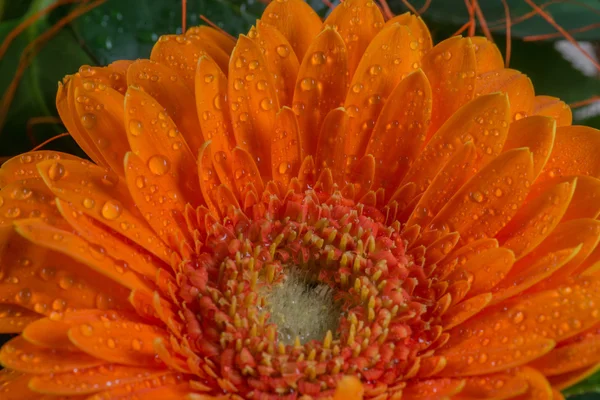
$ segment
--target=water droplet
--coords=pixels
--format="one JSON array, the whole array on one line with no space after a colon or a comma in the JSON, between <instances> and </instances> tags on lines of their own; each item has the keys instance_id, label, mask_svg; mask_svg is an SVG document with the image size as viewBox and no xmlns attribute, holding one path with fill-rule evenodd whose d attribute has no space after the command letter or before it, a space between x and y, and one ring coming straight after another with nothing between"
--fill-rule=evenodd
<instances>
[{"instance_id":1,"label":"water droplet","mask_svg":"<svg viewBox=\"0 0 600 400\"><path fill-rule=\"evenodd\" d=\"M516 324L517 324L521 323L524 319L524 313L520 311L516 313L512 321Z\"/></svg>"},{"instance_id":2,"label":"water droplet","mask_svg":"<svg viewBox=\"0 0 600 400\"><path fill-rule=\"evenodd\" d=\"M137 351L141 350L142 346L142 342L138 339L132 339L131 345L132 349L133 349Z\"/></svg>"},{"instance_id":3,"label":"water droplet","mask_svg":"<svg viewBox=\"0 0 600 400\"><path fill-rule=\"evenodd\" d=\"M138 136L142 134L143 132L143 127L142 122L138 120L132 119L129 123L129 130L130 134L134 136Z\"/></svg>"},{"instance_id":4,"label":"water droplet","mask_svg":"<svg viewBox=\"0 0 600 400\"><path fill-rule=\"evenodd\" d=\"M26 304L30 302L31 300L32 295L31 291L27 288L24 288L19 291L16 296L16 301L21 304Z\"/></svg>"},{"instance_id":5,"label":"water droplet","mask_svg":"<svg viewBox=\"0 0 600 400\"><path fill-rule=\"evenodd\" d=\"M214 80L214 76L211 74L206 74L204 77L204 82L206 83L210 83Z\"/></svg>"},{"instance_id":6,"label":"water droplet","mask_svg":"<svg viewBox=\"0 0 600 400\"><path fill-rule=\"evenodd\" d=\"M283 162L279 164L278 168L278 172L283 175L290 167L290 164L285 162Z\"/></svg>"},{"instance_id":7,"label":"water droplet","mask_svg":"<svg viewBox=\"0 0 600 400\"><path fill-rule=\"evenodd\" d=\"M87 209L90 209L94 207L95 203L95 202L93 199L89 198L85 198L82 202L83 206Z\"/></svg>"},{"instance_id":8,"label":"water droplet","mask_svg":"<svg viewBox=\"0 0 600 400\"><path fill-rule=\"evenodd\" d=\"M96 117L95 115L90 113L85 113L87 114L82 115L80 119L83 126L87 129L93 129L96 124Z\"/></svg>"},{"instance_id":9,"label":"water droplet","mask_svg":"<svg viewBox=\"0 0 600 400\"><path fill-rule=\"evenodd\" d=\"M249 69L252 70L256 70L259 66L259 62L255 60L249 63Z\"/></svg>"},{"instance_id":10,"label":"water droplet","mask_svg":"<svg viewBox=\"0 0 600 400\"><path fill-rule=\"evenodd\" d=\"M359 83L356 84L352 86L352 90L354 93L358 93L363 89L363 85Z\"/></svg>"},{"instance_id":11,"label":"water droplet","mask_svg":"<svg viewBox=\"0 0 600 400\"><path fill-rule=\"evenodd\" d=\"M410 45L409 45L412 50L416 50L418 47L418 42L416 41L412 41L411 40Z\"/></svg>"},{"instance_id":12,"label":"water droplet","mask_svg":"<svg viewBox=\"0 0 600 400\"><path fill-rule=\"evenodd\" d=\"M65 276L60 279L59 284L60 287L65 290L70 288L73 286L74 282L73 278L68 276Z\"/></svg>"},{"instance_id":13,"label":"water droplet","mask_svg":"<svg viewBox=\"0 0 600 400\"><path fill-rule=\"evenodd\" d=\"M483 202L484 198L483 194L482 193L478 191L475 191L470 193L470 197L472 201L479 203Z\"/></svg>"},{"instance_id":14,"label":"water droplet","mask_svg":"<svg viewBox=\"0 0 600 400\"><path fill-rule=\"evenodd\" d=\"M327 60L327 59L326 55L322 52L319 51L312 54L311 61L313 65L320 65L324 64Z\"/></svg>"},{"instance_id":15,"label":"water droplet","mask_svg":"<svg viewBox=\"0 0 600 400\"><path fill-rule=\"evenodd\" d=\"M267 111L272 109L273 105L272 99L267 97L268 98L264 98L261 102L260 105L263 110Z\"/></svg>"},{"instance_id":16,"label":"water droplet","mask_svg":"<svg viewBox=\"0 0 600 400\"><path fill-rule=\"evenodd\" d=\"M153 155L148 161L148 166L151 172L156 175L161 176L165 174L169 171L170 167L170 163L168 159L161 155Z\"/></svg>"},{"instance_id":17,"label":"water droplet","mask_svg":"<svg viewBox=\"0 0 600 400\"><path fill-rule=\"evenodd\" d=\"M283 58L285 58L289 55L290 51L289 47L285 45L279 45L278 47L277 45L276 51L279 56Z\"/></svg>"},{"instance_id":18,"label":"water droplet","mask_svg":"<svg viewBox=\"0 0 600 400\"><path fill-rule=\"evenodd\" d=\"M114 200L108 200L102 207L101 213L103 217L109 220L115 220L121 215L122 211L122 205L118 201Z\"/></svg>"},{"instance_id":19,"label":"water droplet","mask_svg":"<svg viewBox=\"0 0 600 400\"><path fill-rule=\"evenodd\" d=\"M267 89L268 85L267 81L263 80L259 80L261 81L258 81L256 86L259 91L263 91Z\"/></svg>"},{"instance_id":20,"label":"water droplet","mask_svg":"<svg viewBox=\"0 0 600 400\"><path fill-rule=\"evenodd\" d=\"M239 79L236 79L234 82L234 89L236 90L240 90L244 88L244 84L243 80Z\"/></svg>"},{"instance_id":21,"label":"water droplet","mask_svg":"<svg viewBox=\"0 0 600 400\"><path fill-rule=\"evenodd\" d=\"M244 112L240 114L239 119L240 121L245 122L247 121L249 117L248 113Z\"/></svg>"},{"instance_id":22,"label":"water droplet","mask_svg":"<svg viewBox=\"0 0 600 400\"><path fill-rule=\"evenodd\" d=\"M51 180L56 181L60 180L65 174L65 170L64 166L60 163L56 162L51 165L48 170L48 175Z\"/></svg>"},{"instance_id":23,"label":"water droplet","mask_svg":"<svg viewBox=\"0 0 600 400\"><path fill-rule=\"evenodd\" d=\"M11 207L6 211L5 216L8 218L16 218L20 216L21 212L20 208L18 207Z\"/></svg>"},{"instance_id":24,"label":"water droplet","mask_svg":"<svg viewBox=\"0 0 600 400\"><path fill-rule=\"evenodd\" d=\"M310 78L304 78L301 82L301 86L302 90L307 91L312 90L316 85L316 83L314 79Z\"/></svg>"},{"instance_id":25,"label":"water droplet","mask_svg":"<svg viewBox=\"0 0 600 400\"><path fill-rule=\"evenodd\" d=\"M452 57L452 53L448 51L445 51L443 54L443 58L446 60L450 60Z\"/></svg>"},{"instance_id":26,"label":"water droplet","mask_svg":"<svg viewBox=\"0 0 600 400\"><path fill-rule=\"evenodd\" d=\"M500 197L504 194L503 193L502 189L498 188L496 188L496 190L494 192L495 196Z\"/></svg>"},{"instance_id":27,"label":"water droplet","mask_svg":"<svg viewBox=\"0 0 600 400\"><path fill-rule=\"evenodd\" d=\"M221 96L218 94L214 96L213 102L213 106L216 108L214 109L221 110L222 108L222 103Z\"/></svg>"},{"instance_id":28,"label":"water droplet","mask_svg":"<svg viewBox=\"0 0 600 400\"><path fill-rule=\"evenodd\" d=\"M79 329L80 331L83 336L90 337L93 335L93 328L91 325L87 324L84 324L79 327Z\"/></svg>"},{"instance_id":29,"label":"water droplet","mask_svg":"<svg viewBox=\"0 0 600 400\"><path fill-rule=\"evenodd\" d=\"M374 65L369 68L369 73L373 76L379 75L382 71L382 67L379 65Z\"/></svg>"}]
</instances>

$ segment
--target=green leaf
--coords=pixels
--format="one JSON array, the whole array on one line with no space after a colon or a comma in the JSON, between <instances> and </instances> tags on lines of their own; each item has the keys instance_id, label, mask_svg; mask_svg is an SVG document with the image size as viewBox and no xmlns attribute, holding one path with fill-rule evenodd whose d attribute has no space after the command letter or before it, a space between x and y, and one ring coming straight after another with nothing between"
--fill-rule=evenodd
<instances>
[{"instance_id":1,"label":"green leaf","mask_svg":"<svg viewBox=\"0 0 600 400\"><path fill-rule=\"evenodd\" d=\"M134 1L110 0L82 17L73 24L75 32L84 43L90 54L102 65L120 59L148 58L154 42L163 34L181 33L181 8L174 5L174 0L146 0ZM215 0L201 0L197 1L188 1L187 18L188 27L203 24L199 15L204 16L232 35L247 32L250 27L261 14L264 7L260 2Z\"/></svg>"},{"instance_id":2,"label":"green leaf","mask_svg":"<svg viewBox=\"0 0 600 400\"><path fill-rule=\"evenodd\" d=\"M565 396L571 397L574 400L590 400L595 399L597 400L600 396L600 371L597 372L585 380L565 390L564 391ZM585 396L579 396L581 395L587 395Z\"/></svg>"},{"instance_id":3,"label":"green leaf","mask_svg":"<svg viewBox=\"0 0 600 400\"><path fill-rule=\"evenodd\" d=\"M27 137L26 128L27 123L31 118L43 116L56 115L55 102L57 83L67 74L75 72L81 65L90 64L92 60L81 47L75 38L67 29L63 29L47 43L43 45L23 75L8 112L5 124L0 133L0 149L9 149L11 153L26 151L31 149L33 145ZM0 93L4 93L13 79L22 53L26 46L51 27L46 18L42 18L28 28L14 40L0 65ZM18 20L13 20L0 23L0 37L4 37L20 22L30 14L42 9L53 1L49 0L42 1L38 0L33 2L27 14ZM44 129L45 135L37 139L38 143L49 136L64 131L59 127L55 126L52 130Z\"/></svg>"}]
</instances>

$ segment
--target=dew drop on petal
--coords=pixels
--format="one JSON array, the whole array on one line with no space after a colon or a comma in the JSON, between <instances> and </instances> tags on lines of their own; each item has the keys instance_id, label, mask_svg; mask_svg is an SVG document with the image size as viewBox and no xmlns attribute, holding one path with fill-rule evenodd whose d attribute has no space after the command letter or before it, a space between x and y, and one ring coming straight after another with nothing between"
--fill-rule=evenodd
<instances>
[{"instance_id":1,"label":"dew drop on petal","mask_svg":"<svg viewBox=\"0 0 600 400\"><path fill-rule=\"evenodd\" d=\"M60 180L65 174L65 167L60 163L56 162L51 165L48 170L48 175L51 180L56 181Z\"/></svg>"},{"instance_id":2,"label":"dew drop on petal","mask_svg":"<svg viewBox=\"0 0 600 400\"><path fill-rule=\"evenodd\" d=\"M273 108L273 103L272 99L268 98L264 98L261 102L260 105L263 110L267 111Z\"/></svg>"},{"instance_id":3,"label":"dew drop on petal","mask_svg":"<svg viewBox=\"0 0 600 400\"><path fill-rule=\"evenodd\" d=\"M168 159L161 155L153 155L148 161L148 167L152 173L158 176L162 176L168 172L170 168L170 163Z\"/></svg>"},{"instance_id":4,"label":"dew drop on petal","mask_svg":"<svg viewBox=\"0 0 600 400\"><path fill-rule=\"evenodd\" d=\"M96 123L96 118L95 114L87 113L82 115L80 119L83 126L87 129L91 129L95 127Z\"/></svg>"},{"instance_id":5,"label":"dew drop on petal","mask_svg":"<svg viewBox=\"0 0 600 400\"><path fill-rule=\"evenodd\" d=\"M84 200L82 202L83 205L86 209L90 209L94 207L95 203L95 202L93 199L89 198L84 198Z\"/></svg>"},{"instance_id":6,"label":"dew drop on petal","mask_svg":"<svg viewBox=\"0 0 600 400\"><path fill-rule=\"evenodd\" d=\"M108 200L102 207L101 213L103 217L109 220L115 220L121 215L122 211L122 205L118 201L114 200Z\"/></svg>"},{"instance_id":7,"label":"dew drop on petal","mask_svg":"<svg viewBox=\"0 0 600 400\"><path fill-rule=\"evenodd\" d=\"M285 58L289 55L290 51L289 47L285 45L279 45L278 47L277 45L276 51L279 56L283 58Z\"/></svg>"},{"instance_id":8,"label":"dew drop on petal","mask_svg":"<svg viewBox=\"0 0 600 400\"><path fill-rule=\"evenodd\" d=\"M129 123L129 130L130 134L134 136L138 136L142 134L143 132L143 126L141 121L135 119L131 119Z\"/></svg>"}]
</instances>

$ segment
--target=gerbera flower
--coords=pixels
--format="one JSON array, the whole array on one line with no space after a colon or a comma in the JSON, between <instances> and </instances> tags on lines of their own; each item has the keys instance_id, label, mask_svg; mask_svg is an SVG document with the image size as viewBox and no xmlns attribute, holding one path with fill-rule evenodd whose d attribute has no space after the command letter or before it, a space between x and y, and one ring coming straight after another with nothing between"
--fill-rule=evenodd
<instances>
[{"instance_id":1,"label":"gerbera flower","mask_svg":"<svg viewBox=\"0 0 600 400\"><path fill-rule=\"evenodd\" d=\"M105 67L83 67L60 84L56 104L65 126L93 162L49 150L23 154L5 163L0 171L0 331L20 333L0 349L2 398L189 399L361 398L561 399L560 390L593 373L600 361L600 220L600 134L594 129L571 125L571 110L558 99L536 95L527 76L504 67L498 48L483 38L452 37L434 46L423 20L407 13L386 22L372 0L347 0L323 22L302 0L272 1L255 27L236 41L209 27L193 28L180 36L164 36L156 43L149 60L120 61Z\"/></svg>"}]
</instances>

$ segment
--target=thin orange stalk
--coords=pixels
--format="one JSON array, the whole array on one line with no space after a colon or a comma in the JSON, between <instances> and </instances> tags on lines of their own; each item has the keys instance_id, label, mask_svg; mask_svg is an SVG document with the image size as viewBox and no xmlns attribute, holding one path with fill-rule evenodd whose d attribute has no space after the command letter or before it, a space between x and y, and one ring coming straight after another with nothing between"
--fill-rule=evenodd
<instances>
[{"instance_id":1,"label":"thin orange stalk","mask_svg":"<svg viewBox=\"0 0 600 400\"><path fill-rule=\"evenodd\" d=\"M426 0L425 4L418 10L419 14L422 14L427 11L431 4L432 0Z\"/></svg>"},{"instance_id":2,"label":"thin orange stalk","mask_svg":"<svg viewBox=\"0 0 600 400\"><path fill-rule=\"evenodd\" d=\"M492 35L489 29L483 13L477 1L475 0L474 0L473 5L474 5L474 9L482 29L486 37L489 41L494 42Z\"/></svg>"},{"instance_id":3,"label":"thin orange stalk","mask_svg":"<svg viewBox=\"0 0 600 400\"><path fill-rule=\"evenodd\" d=\"M556 33L550 33L546 34L534 35L527 36L522 39L525 41L536 41L550 39L558 38L564 36L558 32ZM600 23L595 23L593 24L587 25L583 27L573 29L567 31L571 34L581 33L584 32L595 29L600 28Z\"/></svg>"},{"instance_id":4,"label":"thin orange stalk","mask_svg":"<svg viewBox=\"0 0 600 400\"><path fill-rule=\"evenodd\" d=\"M0 106L0 127L3 126L11 104L21 79L25 71L39 50L42 44L48 41L66 25L83 14L105 2L107 0L98 0L89 4L83 4L79 7L75 9L38 37L33 41L29 43L23 51L21 55L17 69L10 84L4 94Z\"/></svg>"},{"instance_id":5,"label":"thin orange stalk","mask_svg":"<svg viewBox=\"0 0 600 400\"><path fill-rule=\"evenodd\" d=\"M64 137L69 136L69 133L64 133L60 134L48 139L35 147L30 151L36 151L40 149L46 145L57 139Z\"/></svg>"},{"instance_id":6,"label":"thin orange stalk","mask_svg":"<svg viewBox=\"0 0 600 400\"><path fill-rule=\"evenodd\" d=\"M512 25L511 20L510 10L506 0L502 0L504 8L506 21L506 42L505 63L505 67L509 67L510 62L511 50L511 29Z\"/></svg>"},{"instance_id":7,"label":"thin orange stalk","mask_svg":"<svg viewBox=\"0 0 600 400\"><path fill-rule=\"evenodd\" d=\"M386 0L379 0L379 2L383 10L383 13L386 18L386 19L390 19L394 17L394 15L389 6ZM404 4L409 3L404 1L403 1Z\"/></svg>"},{"instance_id":8,"label":"thin orange stalk","mask_svg":"<svg viewBox=\"0 0 600 400\"><path fill-rule=\"evenodd\" d=\"M322 0L322 3L326 5L328 8L333 9L334 7L333 3L331 1L327 0Z\"/></svg>"},{"instance_id":9,"label":"thin orange stalk","mask_svg":"<svg viewBox=\"0 0 600 400\"><path fill-rule=\"evenodd\" d=\"M596 95L584 100L583 100L569 104L570 107L573 108L579 108L588 105L597 101L600 100L600 96L596 96Z\"/></svg>"},{"instance_id":10,"label":"thin orange stalk","mask_svg":"<svg viewBox=\"0 0 600 400\"><path fill-rule=\"evenodd\" d=\"M186 31L186 25L187 7L187 0L182 0L182 33L183 35Z\"/></svg>"},{"instance_id":11,"label":"thin orange stalk","mask_svg":"<svg viewBox=\"0 0 600 400\"><path fill-rule=\"evenodd\" d=\"M402 0L402 2L410 11L416 15L419 15L419 12L410 4L408 0ZM392 15L393 17L393 14Z\"/></svg>"},{"instance_id":12,"label":"thin orange stalk","mask_svg":"<svg viewBox=\"0 0 600 400\"><path fill-rule=\"evenodd\" d=\"M512 24L513 26L521 23L537 15L537 12L533 11L530 11L517 17L512 19ZM501 19L496 21L495 21L488 26L493 30L505 27L506 19ZM547 2L539 5L540 8L544 9L551 5L565 2L565 0L551 0Z\"/></svg>"},{"instance_id":13,"label":"thin orange stalk","mask_svg":"<svg viewBox=\"0 0 600 400\"><path fill-rule=\"evenodd\" d=\"M236 40L236 38L223 29L203 15L200 15L200 19L202 20L210 26L224 34L229 37L235 40Z\"/></svg>"},{"instance_id":14,"label":"thin orange stalk","mask_svg":"<svg viewBox=\"0 0 600 400\"><path fill-rule=\"evenodd\" d=\"M26 126L26 133L32 145L35 145L36 142L33 131L33 126L41 124L61 124L62 122L60 118L53 116L43 116L41 117L34 117L28 120Z\"/></svg>"},{"instance_id":15,"label":"thin orange stalk","mask_svg":"<svg viewBox=\"0 0 600 400\"><path fill-rule=\"evenodd\" d=\"M468 28L472 25L471 21L469 21L467 22L453 34L450 36L457 36L461 34Z\"/></svg>"},{"instance_id":16,"label":"thin orange stalk","mask_svg":"<svg viewBox=\"0 0 600 400\"><path fill-rule=\"evenodd\" d=\"M596 68L600 71L600 64L584 50L574 38L562 27L557 23L554 20L548 13L543 10L538 6L531 0L523 0L528 4L541 16L556 29L572 44L579 50L580 50L585 57L593 63Z\"/></svg>"},{"instance_id":17,"label":"thin orange stalk","mask_svg":"<svg viewBox=\"0 0 600 400\"><path fill-rule=\"evenodd\" d=\"M474 4L475 0L469 1L470 0L465 0L465 4L467 8L469 15L469 22L470 22L468 35L470 36L474 36L475 34L476 25L475 14L475 9Z\"/></svg>"},{"instance_id":18,"label":"thin orange stalk","mask_svg":"<svg viewBox=\"0 0 600 400\"><path fill-rule=\"evenodd\" d=\"M59 6L71 3L76 3L82 0L58 0L58 1L35 13L30 16L23 21L12 30L8 34L0 46L0 58L1 60L12 42L16 37L42 17L50 12Z\"/></svg>"}]
</instances>

